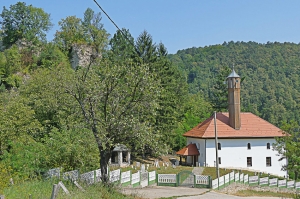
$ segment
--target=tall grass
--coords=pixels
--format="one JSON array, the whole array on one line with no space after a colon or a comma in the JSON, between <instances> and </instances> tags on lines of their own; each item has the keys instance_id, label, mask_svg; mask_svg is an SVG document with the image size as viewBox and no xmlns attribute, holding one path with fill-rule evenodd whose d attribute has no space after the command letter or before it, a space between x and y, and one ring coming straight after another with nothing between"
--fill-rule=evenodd
<instances>
[{"instance_id":1,"label":"tall grass","mask_svg":"<svg viewBox=\"0 0 300 199\"><path fill-rule=\"evenodd\" d=\"M68 182L64 182L65 185L71 194L72 195L66 195L61 188L60 190L57 199L95 199L99 198L104 199L133 199L134 197L124 195L119 192L118 187L104 187L101 183L89 186L83 184L81 185L85 190L84 192L79 190L76 186ZM43 180L45 181L30 181L17 185L9 187L4 190L4 194L6 199L20 199L29 198L30 194L32 199L49 199L51 196L53 185L58 183L58 181L52 180L47 180L49 181Z\"/></svg>"}]
</instances>

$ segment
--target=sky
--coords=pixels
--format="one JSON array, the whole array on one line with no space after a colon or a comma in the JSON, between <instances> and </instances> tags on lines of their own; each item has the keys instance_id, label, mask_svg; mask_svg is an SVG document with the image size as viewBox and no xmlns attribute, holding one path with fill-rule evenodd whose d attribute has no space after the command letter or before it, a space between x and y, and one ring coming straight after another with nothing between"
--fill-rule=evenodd
<instances>
[{"instance_id":1,"label":"sky","mask_svg":"<svg viewBox=\"0 0 300 199\"><path fill-rule=\"evenodd\" d=\"M287 42L300 43L300 0L294 0L285 1L275 0L97 0L100 5L111 18L119 27L128 29L133 37L137 38L141 32L145 30L151 35L155 43L163 43L171 55L180 50L195 47L201 47L218 44L231 41L252 41L260 43L275 42ZM97 12L101 11L97 6L93 0L20 0L27 4L44 9L44 11L51 14L51 21L54 25L48 33L47 37L50 42L53 38L56 30L59 30L58 22L62 19L68 16L75 16L82 19L85 9L90 8ZM116 28L102 12L103 27L112 35L116 32ZM17 0L0 0L0 6L2 11L3 6L7 7L18 2Z\"/></svg>"}]
</instances>

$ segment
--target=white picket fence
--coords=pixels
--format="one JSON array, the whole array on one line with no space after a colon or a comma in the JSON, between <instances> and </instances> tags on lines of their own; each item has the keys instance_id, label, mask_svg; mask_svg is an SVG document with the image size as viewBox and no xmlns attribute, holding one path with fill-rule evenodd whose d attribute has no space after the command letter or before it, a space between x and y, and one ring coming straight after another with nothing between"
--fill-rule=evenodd
<instances>
[{"instance_id":1,"label":"white picket fence","mask_svg":"<svg viewBox=\"0 0 300 199\"><path fill-rule=\"evenodd\" d=\"M288 179L278 180L278 178L274 178L270 179L269 177L251 176L247 174L245 175L242 173L232 171L231 173L225 175L218 178L214 180L212 180L212 189L219 189L224 187L227 186L233 182L237 182L251 185L268 186L274 186L282 188L296 189L300 189L300 182L295 182L294 180L288 181L286 180Z\"/></svg>"},{"instance_id":2,"label":"white picket fence","mask_svg":"<svg viewBox=\"0 0 300 199\"><path fill-rule=\"evenodd\" d=\"M115 182L120 180L121 172L121 170L119 169L112 171L109 172L109 181L111 182Z\"/></svg>"},{"instance_id":3,"label":"white picket fence","mask_svg":"<svg viewBox=\"0 0 300 199\"><path fill-rule=\"evenodd\" d=\"M140 172L139 171L136 173L132 174L131 179L132 177L131 183L132 185L136 184L140 182Z\"/></svg>"},{"instance_id":4,"label":"white picket fence","mask_svg":"<svg viewBox=\"0 0 300 199\"><path fill-rule=\"evenodd\" d=\"M156 179L156 171L151 171L153 172L149 172L149 182L157 180Z\"/></svg>"},{"instance_id":5,"label":"white picket fence","mask_svg":"<svg viewBox=\"0 0 300 199\"><path fill-rule=\"evenodd\" d=\"M157 182L160 183L177 183L177 175L175 174L158 174L158 177Z\"/></svg>"},{"instance_id":6,"label":"white picket fence","mask_svg":"<svg viewBox=\"0 0 300 199\"><path fill-rule=\"evenodd\" d=\"M121 184L123 184L129 182L130 182L131 178L131 171L125 171L127 172L122 172L121 175Z\"/></svg>"},{"instance_id":7,"label":"white picket fence","mask_svg":"<svg viewBox=\"0 0 300 199\"><path fill-rule=\"evenodd\" d=\"M145 171L142 173L138 170L137 173L132 174L132 172L130 171L123 172L119 169L108 172L109 181L112 183L119 183L123 185L124 186L130 185L137 186L141 185L142 186L148 186L148 185L156 183L156 171L149 172ZM62 176L64 180L70 180L74 182L79 180L89 185L96 183L101 181L101 169L97 169L99 170L94 170L89 172L83 173L79 175L79 171L77 170L70 171L62 173ZM60 177L60 169L58 168L57 168L49 170L46 174L47 179L48 178L55 177Z\"/></svg>"}]
</instances>

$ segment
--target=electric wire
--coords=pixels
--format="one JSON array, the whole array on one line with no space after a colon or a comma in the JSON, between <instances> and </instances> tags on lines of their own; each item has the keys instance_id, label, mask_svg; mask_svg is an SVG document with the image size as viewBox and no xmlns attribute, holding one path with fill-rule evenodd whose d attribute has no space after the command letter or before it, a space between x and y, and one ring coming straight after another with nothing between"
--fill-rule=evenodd
<instances>
[{"instance_id":1,"label":"electric wire","mask_svg":"<svg viewBox=\"0 0 300 199\"><path fill-rule=\"evenodd\" d=\"M127 38L127 37L124 33L117 25L104 10L99 4L96 0L93 1L96 3L96 4L101 10L108 18L113 24L121 33L126 40L134 47L135 51L138 55L139 57L140 55L140 54L133 42Z\"/></svg>"}]
</instances>

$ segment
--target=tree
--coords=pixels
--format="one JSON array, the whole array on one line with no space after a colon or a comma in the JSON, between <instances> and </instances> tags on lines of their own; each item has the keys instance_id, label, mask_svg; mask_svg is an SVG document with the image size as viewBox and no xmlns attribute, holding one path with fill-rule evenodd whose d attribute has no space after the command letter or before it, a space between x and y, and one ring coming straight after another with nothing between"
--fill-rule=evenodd
<instances>
[{"instance_id":1,"label":"tree","mask_svg":"<svg viewBox=\"0 0 300 199\"><path fill-rule=\"evenodd\" d=\"M11 48L7 49L2 53L0 53L1 59L0 67L1 83L6 87L4 88L9 89L13 87L19 87L21 82L22 78L20 75L23 69L22 66L22 55L20 54L16 45L13 45Z\"/></svg>"},{"instance_id":2,"label":"tree","mask_svg":"<svg viewBox=\"0 0 300 199\"><path fill-rule=\"evenodd\" d=\"M74 83L67 88L68 93L73 96L81 110L82 115L87 128L92 131L97 144L99 152L101 173L103 182L108 182L107 169L108 162L111 156L112 151L116 144L134 145L136 148L146 144L154 150L158 152L159 134L152 134L153 117L157 106L156 100L160 90L158 86L160 84L155 80L156 76L151 74L147 65L136 64L129 61L121 63L114 63L108 58L103 58L101 61L88 67L79 69L74 72Z\"/></svg>"},{"instance_id":3,"label":"tree","mask_svg":"<svg viewBox=\"0 0 300 199\"><path fill-rule=\"evenodd\" d=\"M20 94L14 91L8 92L9 91L1 93L0 104L0 114L1 118L0 127L0 160L2 155L3 155L5 151L10 151L12 147L12 143L17 142L27 142L31 137L35 137L42 127L38 121L35 117L35 113L28 104L28 100L22 97L18 95Z\"/></svg>"},{"instance_id":4,"label":"tree","mask_svg":"<svg viewBox=\"0 0 300 199\"><path fill-rule=\"evenodd\" d=\"M224 84L224 82L230 73L231 71L229 67L225 66L223 66L220 70L216 78L215 83L213 86L211 99L211 103L212 103L215 110L219 112L226 111L228 107L228 94L227 83Z\"/></svg>"},{"instance_id":5,"label":"tree","mask_svg":"<svg viewBox=\"0 0 300 199\"><path fill-rule=\"evenodd\" d=\"M117 61L122 62L122 61L132 59L130 60L135 60L137 56L138 56L136 51L135 50L134 39L131 35L129 31L129 30L122 28L123 35L120 30L117 30L117 31L110 40L109 43L110 47L110 51L115 55L110 57L114 58L116 62Z\"/></svg>"},{"instance_id":6,"label":"tree","mask_svg":"<svg viewBox=\"0 0 300 199\"><path fill-rule=\"evenodd\" d=\"M211 116L213 109L211 104L207 101L204 98L200 93L196 93L198 94L188 94L185 99L185 103L183 105L183 110L184 114L183 117L180 122L177 123L177 128L173 131L176 133L175 140L176 140L174 146L173 144L173 149L178 150L186 146L186 138L182 136L184 133L190 130L198 124L202 122Z\"/></svg>"},{"instance_id":7,"label":"tree","mask_svg":"<svg viewBox=\"0 0 300 199\"><path fill-rule=\"evenodd\" d=\"M103 25L101 22L101 14L99 13L95 14L92 9L89 8L85 11L83 20L74 16L70 16L64 19L59 22L60 30L56 32L54 41L60 48L65 53L70 56L70 53L74 44L80 44L92 46L94 51L100 54L103 49L107 46L108 38L109 35L103 27Z\"/></svg>"},{"instance_id":8,"label":"tree","mask_svg":"<svg viewBox=\"0 0 300 199\"><path fill-rule=\"evenodd\" d=\"M275 150L278 152L279 160L280 161L286 160L286 163L282 165L282 170L287 171L289 172L290 176L290 177L294 177L295 180L297 180L300 172L300 156L299 158L300 150L300 132L299 125L294 121L290 122L292 123L284 123L282 127L281 128L283 131L283 137L280 137L276 138L276 143L273 144L273 150Z\"/></svg>"},{"instance_id":9,"label":"tree","mask_svg":"<svg viewBox=\"0 0 300 199\"><path fill-rule=\"evenodd\" d=\"M174 145L174 139L175 135L173 130L177 127L177 122L181 120L182 115L184 114L181 106L187 94L187 84L182 73L181 73L177 67L172 64L167 58L167 50L165 46L161 43L157 45L153 42L152 37L147 31L143 31L136 40L135 44L135 48L138 53L139 59L135 59L139 62L149 65L151 73L155 74L158 79L160 83L161 91L158 101L159 105L156 111L157 113L155 117L156 124L155 125L155 131L161 133L166 144L170 146Z\"/></svg>"},{"instance_id":10,"label":"tree","mask_svg":"<svg viewBox=\"0 0 300 199\"><path fill-rule=\"evenodd\" d=\"M16 41L24 39L32 42L38 40L46 41L46 32L50 29L52 25L50 21L50 15L43 11L43 9L34 7L31 5L27 6L25 2L19 2L14 5L11 5L9 9L4 7L2 12L0 16L2 19L0 22L2 31L1 35L3 43L7 48L14 44Z\"/></svg>"}]
</instances>

